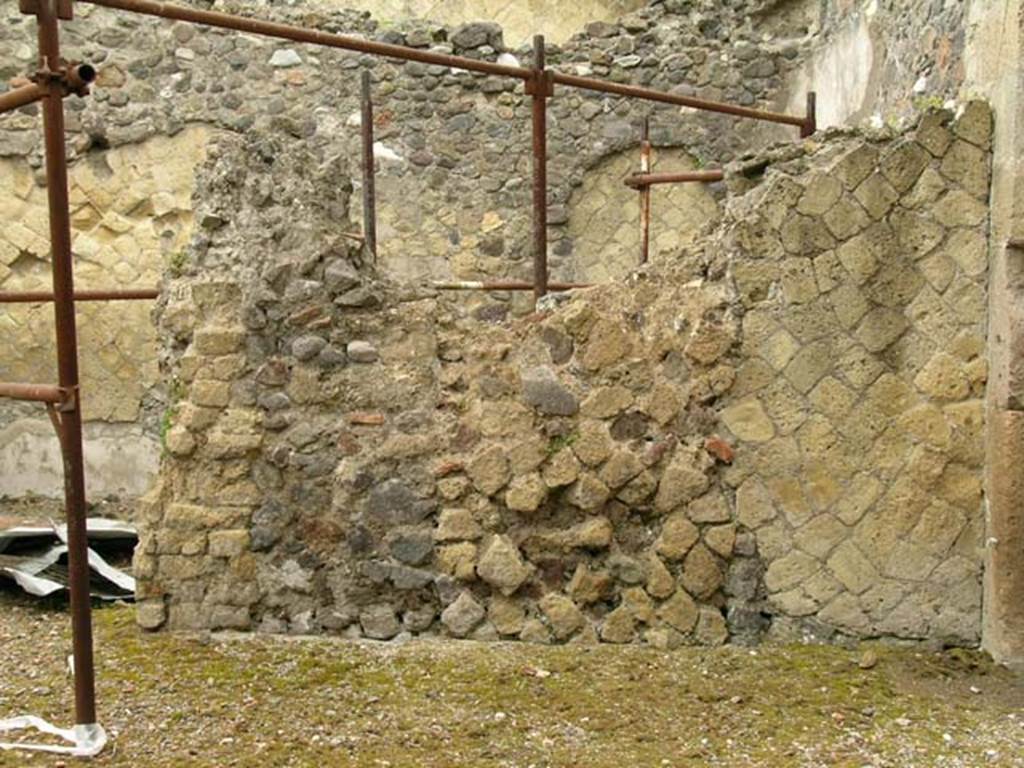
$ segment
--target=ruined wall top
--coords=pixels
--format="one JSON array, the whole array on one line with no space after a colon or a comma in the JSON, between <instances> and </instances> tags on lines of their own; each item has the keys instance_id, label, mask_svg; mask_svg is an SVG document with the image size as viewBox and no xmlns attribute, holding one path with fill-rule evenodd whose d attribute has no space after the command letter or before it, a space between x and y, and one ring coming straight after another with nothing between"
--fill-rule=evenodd
<instances>
[{"instance_id":1,"label":"ruined wall top","mask_svg":"<svg viewBox=\"0 0 1024 768\"><path fill-rule=\"evenodd\" d=\"M261 628L272 631L322 631L385 638L404 632L555 642L719 643L763 638L880 636L975 643L980 625L982 398L985 383L986 209L991 116L983 104L971 102L958 113L930 112L909 132L835 132L734 163L722 224L673 260L613 284L550 299L538 314L510 315L505 297L488 295L477 309L380 278L350 247L321 237L344 212L348 186L336 167L289 137L226 137L215 145L199 182L201 231L189 267L172 283L161 314L166 374L179 382L160 485L145 506L145 533L137 560L144 626Z\"/></svg>"}]
</instances>

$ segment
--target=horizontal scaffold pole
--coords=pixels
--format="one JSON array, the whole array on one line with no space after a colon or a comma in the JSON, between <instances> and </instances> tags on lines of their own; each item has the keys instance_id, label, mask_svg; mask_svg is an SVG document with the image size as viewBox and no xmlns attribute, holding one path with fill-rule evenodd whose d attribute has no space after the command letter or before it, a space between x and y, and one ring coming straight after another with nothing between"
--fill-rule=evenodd
<instances>
[{"instance_id":1,"label":"horizontal scaffold pole","mask_svg":"<svg viewBox=\"0 0 1024 768\"><path fill-rule=\"evenodd\" d=\"M138 300L150 300L157 299L160 295L160 291L156 289L131 289L119 290L114 289L110 290L79 290L74 292L74 301L79 302L119 301ZM0 304L9 303L45 303L54 301L54 294L50 291L32 291L28 292L0 292Z\"/></svg>"},{"instance_id":2,"label":"horizontal scaffold pole","mask_svg":"<svg viewBox=\"0 0 1024 768\"><path fill-rule=\"evenodd\" d=\"M623 182L628 186L638 188L661 184L692 182L709 183L721 181L725 176L721 170L709 170L707 171L673 172L638 174L627 177Z\"/></svg>"},{"instance_id":3,"label":"horizontal scaffold pole","mask_svg":"<svg viewBox=\"0 0 1024 768\"><path fill-rule=\"evenodd\" d=\"M479 290L484 291L531 291L535 288L533 283L512 281L495 281L491 282L481 281L449 281L447 282L435 282L431 284L432 288L440 290L465 291ZM547 287L549 291L566 291L593 287L589 284L564 283L549 283Z\"/></svg>"}]
</instances>

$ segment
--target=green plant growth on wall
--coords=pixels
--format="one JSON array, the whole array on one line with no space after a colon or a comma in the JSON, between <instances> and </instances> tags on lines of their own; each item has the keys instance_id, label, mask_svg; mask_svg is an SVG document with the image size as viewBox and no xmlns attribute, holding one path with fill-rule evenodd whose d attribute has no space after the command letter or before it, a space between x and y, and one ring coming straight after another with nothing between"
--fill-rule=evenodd
<instances>
[{"instance_id":1,"label":"green plant growth on wall","mask_svg":"<svg viewBox=\"0 0 1024 768\"><path fill-rule=\"evenodd\" d=\"M174 278L180 278L185 272L189 262L189 257L187 252L183 250L170 254L167 260L167 272Z\"/></svg>"},{"instance_id":2,"label":"green plant growth on wall","mask_svg":"<svg viewBox=\"0 0 1024 768\"><path fill-rule=\"evenodd\" d=\"M571 446L578 438L578 433L574 432L567 435L560 435L551 438L547 447L547 452L548 456L553 456L562 450Z\"/></svg>"},{"instance_id":3,"label":"green plant growth on wall","mask_svg":"<svg viewBox=\"0 0 1024 768\"><path fill-rule=\"evenodd\" d=\"M926 96L921 95L914 98L914 109L920 112L942 109L945 103L944 99L939 95L934 94Z\"/></svg>"},{"instance_id":4,"label":"green plant growth on wall","mask_svg":"<svg viewBox=\"0 0 1024 768\"><path fill-rule=\"evenodd\" d=\"M178 405L185 395L185 387L179 380L175 379L171 383L168 390L168 403L162 415L160 424L159 435L162 452L166 455L167 451L167 438L168 434L173 427L178 413Z\"/></svg>"}]
</instances>

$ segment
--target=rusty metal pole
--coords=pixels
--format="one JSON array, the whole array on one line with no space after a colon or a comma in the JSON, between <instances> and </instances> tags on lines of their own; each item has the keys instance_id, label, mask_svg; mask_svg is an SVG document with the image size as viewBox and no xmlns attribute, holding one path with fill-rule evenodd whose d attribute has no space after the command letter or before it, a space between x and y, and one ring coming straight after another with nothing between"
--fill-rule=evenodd
<instances>
[{"instance_id":1,"label":"rusty metal pole","mask_svg":"<svg viewBox=\"0 0 1024 768\"><path fill-rule=\"evenodd\" d=\"M152 300L159 298L161 292L157 289L126 289L124 290L77 290L74 295L75 302L94 302ZM54 293L47 291L12 292L0 291L0 304L13 303L46 303L54 301Z\"/></svg>"},{"instance_id":2,"label":"rusty metal pole","mask_svg":"<svg viewBox=\"0 0 1024 768\"><path fill-rule=\"evenodd\" d=\"M369 70L364 70L362 74L361 105L361 124L363 163L363 193L364 239L366 246L375 262L377 257L377 238L376 215L373 107L371 89L371 78Z\"/></svg>"},{"instance_id":3,"label":"rusty metal pole","mask_svg":"<svg viewBox=\"0 0 1024 768\"><path fill-rule=\"evenodd\" d=\"M649 256L649 247L651 204L651 190L649 185L645 185L639 188L640 196L640 264L648 264ZM649 117L645 116L642 124L641 133L640 158L640 171L641 175L649 174L651 170L651 144L649 138Z\"/></svg>"},{"instance_id":4,"label":"rusty metal pole","mask_svg":"<svg viewBox=\"0 0 1024 768\"><path fill-rule=\"evenodd\" d=\"M623 181L628 186L636 188L661 184L669 184L689 182L710 183L724 180L724 173L719 168L705 171L692 171L636 174L626 177Z\"/></svg>"},{"instance_id":5,"label":"rusty metal pole","mask_svg":"<svg viewBox=\"0 0 1024 768\"><path fill-rule=\"evenodd\" d=\"M536 35L533 41L533 62L532 77L528 84L528 90L532 97L533 235L534 273L534 296L537 301L548 293L547 233L547 100L550 94L550 83L545 68L545 43L543 35Z\"/></svg>"},{"instance_id":6,"label":"rusty metal pole","mask_svg":"<svg viewBox=\"0 0 1024 768\"><path fill-rule=\"evenodd\" d=\"M0 114L9 111L17 109L40 100L45 97L47 93L47 88L34 83L13 89L0 95Z\"/></svg>"},{"instance_id":7,"label":"rusty metal pole","mask_svg":"<svg viewBox=\"0 0 1024 768\"><path fill-rule=\"evenodd\" d=\"M21 400L56 404L63 403L67 400L67 393L57 386L41 384L19 383L0 382L0 397Z\"/></svg>"},{"instance_id":8,"label":"rusty metal pole","mask_svg":"<svg viewBox=\"0 0 1024 768\"><path fill-rule=\"evenodd\" d=\"M53 74L47 81L48 94L43 102L46 172L51 244L59 386L73 393L72 403L61 413L61 433L63 452L72 629L76 725L96 725L95 687L86 528L86 507L77 342L65 134L63 84L56 76L63 68L60 50L56 0L38 0L37 10L40 68L43 74Z\"/></svg>"},{"instance_id":9,"label":"rusty metal pole","mask_svg":"<svg viewBox=\"0 0 1024 768\"><path fill-rule=\"evenodd\" d=\"M813 135L817 129L816 118L816 92L808 91L806 98L806 112L803 124L801 125L800 138L806 138Z\"/></svg>"},{"instance_id":10,"label":"rusty metal pole","mask_svg":"<svg viewBox=\"0 0 1024 768\"><path fill-rule=\"evenodd\" d=\"M632 98L689 107L703 111L707 111L795 126L803 126L806 122L806 117L768 111L721 102L717 102L679 94L659 91L645 87L602 80L552 71L551 76L554 84L612 94ZM97 0L86 0L91 3Z\"/></svg>"},{"instance_id":11,"label":"rusty metal pole","mask_svg":"<svg viewBox=\"0 0 1024 768\"><path fill-rule=\"evenodd\" d=\"M534 283L530 282L510 281L437 281L430 284L432 288L439 290L462 291L534 291ZM547 286L549 292L560 292L593 287L593 284L579 283L563 283L549 282Z\"/></svg>"}]
</instances>

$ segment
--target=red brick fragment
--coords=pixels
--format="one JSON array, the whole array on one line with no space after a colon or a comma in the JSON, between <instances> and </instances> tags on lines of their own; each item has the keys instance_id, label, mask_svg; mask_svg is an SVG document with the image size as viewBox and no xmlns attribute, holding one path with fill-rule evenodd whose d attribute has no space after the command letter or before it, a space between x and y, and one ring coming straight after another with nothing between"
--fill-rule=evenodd
<instances>
[{"instance_id":1,"label":"red brick fragment","mask_svg":"<svg viewBox=\"0 0 1024 768\"><path fill-rule=\"evenodd\" d=\"M731 464L735 456L735 451L732 446L718 435L712 435L706 439L704 444L705 450L721 462L727 464Z\"/></svg>"},{"instance_id":2,"label":"red brick fragment","mask_svg":"<svg viewBox=\"0 0 1024 768\"><path fill-rule=\"evenodd\" d=\"M643 456L642 460L645 466L650 467L658 463L676 444L677 440L673 435L669 435L664 439L660 440L650 445L646 450Z\"/></svg>"},{"instance_id":3,"label":"red brick fragment","mask_svg":"<svg viewBox=\"0 0 1024 768\"><path fill-rule=\"evenodd\" d=\"M288 324L295 326L307 326L314 321L325 315L320 306L310 306L293 314L287 320Z\"/></svg>"},{"instance_id":4,"label":"red brick fragment","mask_svg":"<svg viewBox=\"0 0 1024 768\"><path fill-rule=\"evenodd\" d=\"M435 468L434 473L435 477L442 478L463 471L464 466L461 462L453 461L444 461Z\"/></svg>"}]
</instances>

